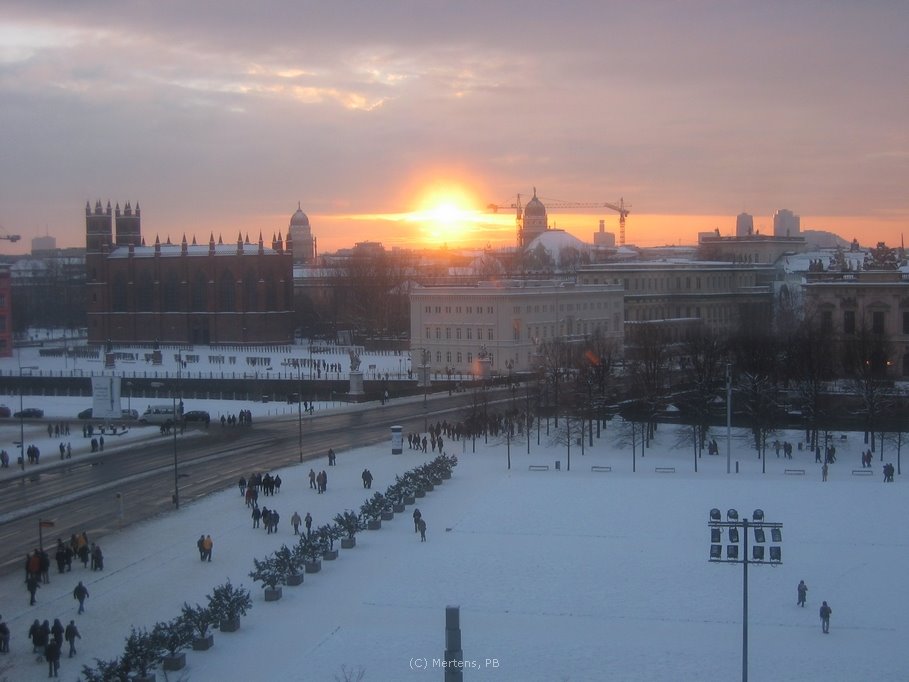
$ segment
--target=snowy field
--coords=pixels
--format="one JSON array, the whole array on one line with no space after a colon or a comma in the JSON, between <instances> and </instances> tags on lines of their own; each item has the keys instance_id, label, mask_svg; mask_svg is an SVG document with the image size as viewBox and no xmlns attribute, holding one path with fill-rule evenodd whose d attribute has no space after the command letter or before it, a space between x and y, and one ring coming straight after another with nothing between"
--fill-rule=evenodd
<instances>
[{"instance_id":1,"label":"snowy field","mask_svg":"<svg viewBox=\"0 0 909 682\"><path fill-rule=\"evenodd\" d=\"M48 665L36 662L25 634L33 619L75 619L83 635L76 658L62 658L61 679L76 679L83 664L120 655L130 625L147 626L178 615L182 602L203 603L211 588L228 579L251 589L254 605L237 633L216 633L213 650L187 653L188 667L167 680L335 680L343 668L365 671L364 682L441 680L444 674L432 661L444 657L445 605L460 605L463 655L479 667L464 672L464 680L541 681L652 680L729 680L741 677L742 566L709 563L709 508L764 509L767 521L783 522L783 565L750 567L750 674L752 680L909 680L906 652L909 558L908 504L901 477L884 485L877 456L872 477L852 476L863 444L856 433L837 443L838 459L826 484L809 454L796 450L792 462L769 455L766 475L745 441L735 439L733 455L742 473L726 475L725 441L719 437L721 457L702 457L695 475L690 450L674 450L675 427L660 427L658 443L632 466L630 447L619 447L612 426L584 456L573 446L569 472L565 448L511 443L512 470L507 471L505 443L446 443L446 451L461 458L453 477L417 503L428 525L426 544L414 532L410 509L378 530L359 534L357 545L272 603L264 603L263 590L248 577L253 560L295 540L288 520L294 511L311 513L317 526L347 508L357 509L366 496L359 474L367 466L375 476L374 491L431 456L409 452L393 457L387 445L338 454L338 466L329 469L324 456L313 465L329 472L328 493L318 496L305 479L312 463L280 471L284 484L278 496L259 500L282 515L278 536L255 530L236 488L98 541L105 550L105 571L96 573L78 566L41 588L32 608L20 574L0 578L0 611L12 630L11 653L0 658L10 681L45 680ZM202 532L214 539L213 562L201 563L194 543ZM817 611L822 599L833 608L830 635L822 635ZM72 589L81 578L92 593L79 617ZM808 584L808 608L796 607L796 586L801 578ZM805 468L805 476L784 475L785 468ZM655 473L655 467L675 467L675 473ZM610 472L592 472L592 465L612 467ZM530 464L550 466L546 471L529 471Z\"/></svg>"}]
</instances>

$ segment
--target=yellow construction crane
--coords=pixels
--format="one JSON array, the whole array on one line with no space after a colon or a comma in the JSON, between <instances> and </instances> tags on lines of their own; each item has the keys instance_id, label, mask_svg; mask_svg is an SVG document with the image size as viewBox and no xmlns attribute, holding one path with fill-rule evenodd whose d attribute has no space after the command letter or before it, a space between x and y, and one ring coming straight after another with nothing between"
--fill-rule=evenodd
<instances>
[{"instance_id":1,"label":"yellow construction crane","mask_svg":"<svg viewBox=\"0 0 909 682\"><path fill-rule=\"evenodd\" d=\"M619 203L603 202L570 202L554 200L542 202L548 211L551 210L585 208L607 208L620 214L619 222L620 226L619 245L625 245L625 228L626 218L630 212L631 205L624 204L624 199L620 198ZM516 221L519 238L521 233L523 214L523 206L521 202L521 194L517 194L516 201L509 204L488 204L486 209L498 214L499 209L514 209L516 213Z\"/></svg>"}]
</instances>

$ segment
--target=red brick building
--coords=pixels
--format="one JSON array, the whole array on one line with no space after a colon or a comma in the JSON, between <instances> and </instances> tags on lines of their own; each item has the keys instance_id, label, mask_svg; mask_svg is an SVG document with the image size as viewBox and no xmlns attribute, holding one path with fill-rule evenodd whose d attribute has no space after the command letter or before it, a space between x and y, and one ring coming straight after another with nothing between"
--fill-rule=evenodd
<instances>
[{"instance_id":1,"label":"red brick building","mask_svg":"<svg viewBox=\"0 0 909 682\"><path fill-rule=\"evenodd\" d=\"M11 357L13 348L12 320L11 281L10 270L6 267L0 267L0 357Z\"/></svg>"},{"instance_id":2,"label":"red brick building","mask_svg":"<svg viewBox=\"0 0 909 682\"><path fill-rule=\"evenodd\" d=\"M118 204L113 215L109 201L105 210L99 200L93 209L86 203L86 300L89 341L189 343L205 344L238 343L244 344L287 343L293 341L293 296L292 239L288 233L286 243L279 236L267 247L260 236L257 244L238 236L237 242L226 244L212 234L207 244L188 243L185 236L180 244L162 243L156 238L153 246L146 246L141 236L140 209L127 203L122 213Z\"/></svg>"}]
</instances>

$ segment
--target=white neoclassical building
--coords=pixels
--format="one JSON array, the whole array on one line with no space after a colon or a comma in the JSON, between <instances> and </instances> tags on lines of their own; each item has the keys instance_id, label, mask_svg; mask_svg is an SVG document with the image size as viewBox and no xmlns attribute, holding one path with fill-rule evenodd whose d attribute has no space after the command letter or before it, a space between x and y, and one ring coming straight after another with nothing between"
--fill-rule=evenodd
<instances>
[{"instance_id":1,"label":"white neoclassical building","mask_svg":"<svg viewBox=\"0 0 909 682\"><path fill-rule=\"evenodd\" d=\"M502 374L533 370L538 344L557 338L576 340L599 331L622 348L624 336L623 286L614 284L580 284L551 281L508 280L492 282L481 282L473 286L435 286L415 287L411 292L411 351L413 368L421 365L423 351L428 351L430 368L433 373L457 372L479 374L477 362L482 353L488 354L491 372Z\"/></svg>"}]
</instances>

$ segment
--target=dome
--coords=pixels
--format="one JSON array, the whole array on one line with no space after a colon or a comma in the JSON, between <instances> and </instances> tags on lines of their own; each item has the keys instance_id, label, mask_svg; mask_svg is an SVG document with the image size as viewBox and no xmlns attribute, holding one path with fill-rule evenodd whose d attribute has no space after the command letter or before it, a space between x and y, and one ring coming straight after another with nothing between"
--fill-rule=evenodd
<instances>
[{"instance_id":1,"label":"dome","mask_svg":"<svg viewBox=\"0 0 909 682\"><path fill-rule=\"evenodd\" d=\"M544 204L537 198L535 190L534 195L524 208L524 216L546 216L546 210Z\"/></svg>"},{"instance_id":2,"label":"dome","mask_svg":"<svg viewBox=\"0 0 909 682\"><path fill-rule=\"evenodd\" d=\"M540 246L548 252L551 257L557 260L562 249L570 248L579 251L585 251L589 249L589 245L563 230L553 229L545 232L539 235L533 239L526 249L530 252L536 250Z\"/></svg>"},{"instance_id":3,"label":"dome","mask_svg":"<svg viewBox=\"0 0 909 682\"><path fill-rule=\"evenodd\" d=\"M301 210L299 202L298 204L298 208L291 218L290 223L291 227L295 226L306 227L308 228L310 225L307 215Z\"/></svg>"}]
</instances>

